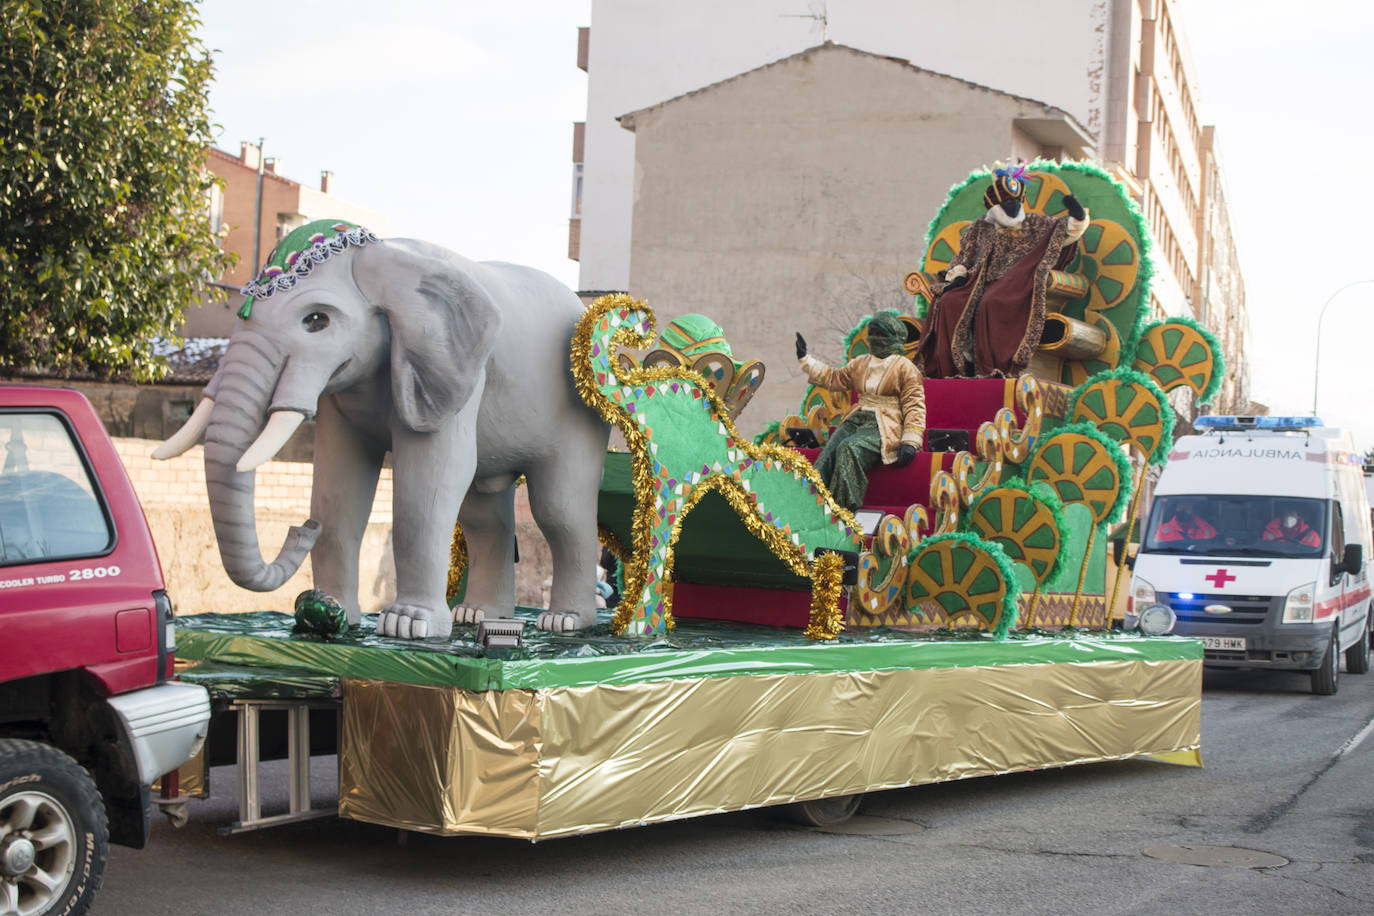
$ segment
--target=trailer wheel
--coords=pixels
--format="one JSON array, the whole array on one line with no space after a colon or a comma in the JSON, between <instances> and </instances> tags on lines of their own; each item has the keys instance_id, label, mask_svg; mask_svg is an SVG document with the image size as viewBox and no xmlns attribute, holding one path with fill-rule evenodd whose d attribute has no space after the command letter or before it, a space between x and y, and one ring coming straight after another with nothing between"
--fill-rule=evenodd
<instances>
[{"instance_id":1,"label":"trailer wheel","mask_svg":"<svg viewBox=\"0 0 1374 916\"><path fill-rule=\"evenodd\" d=\"M857 811L863 799L862 793L807 801L786 805L785 812L789 820L800 825L816 827L830 827L842 824L850 820Z\"/></svg>"},{"instance_id":2,"label":"trailer wheel","mask_svg":"<svg viewBox=\"0 0 1374 916\"><path fill-rule=\"evenodd\" d=\"M102 881L108 847L107 819L102 799L90 775L68 755L51 746L28 740L0 739L0 914L85 913Z\"/></svg>"},{"instance_id":3,"label":"trailer wheel","mask_svg":"<svg viewBox=\"0 0 1374 916\"><path fill-rule=\"evenodd\" d=\"M1368 672L1370 667L1370 644L1369 619L1368 614L1362 624L1359 641L1346 650L1345 656L1347 672L1353 674L1363 674Z\"/></svg>"},{"instance_id":4,"label":"trailer wheel","mask_svg":"<svg viewBox=\"0 0 1374 916\"><path fill-rule=\"evenodd\" d=\"M1313 693L1319 695L1333 695L1337 693L1339 684L1340 651L1338 637L1338 627L1333 624L1331 639L1327 650L1319 667L1311 672L1311 688Z\"/></svg>"}]
</instances>

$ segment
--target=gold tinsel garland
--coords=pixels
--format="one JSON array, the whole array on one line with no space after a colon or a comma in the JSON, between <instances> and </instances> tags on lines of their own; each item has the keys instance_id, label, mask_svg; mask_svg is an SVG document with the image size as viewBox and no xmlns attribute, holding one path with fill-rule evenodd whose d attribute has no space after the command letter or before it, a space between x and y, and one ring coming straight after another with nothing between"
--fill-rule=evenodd
<instances>
[{"instance_id":1,"label":"gold tinsel garland","mask_svg":"<svg viewBox=\"0 0 1374 916\"><path fill-rule=\"evenodd\" d=\"M468 555L463 531L460 523L455 523L450 552L450 562L448 574L446 593L446 598L451 607L455 600L468 564Z\"/></svg>"},{"instance_id":2,"label":"gold tinsel garland","mask_svg":"<svg viewBox=\"0 0 1374 916\"><path fill-rule=\"evenodd\" d=\"M671 367L625 370L618 360L619 348L645 349L653 344L655 321L648 304L620 292L599 297L580 318L571 344L571 368L579 395L606 420L621 429L632 452L632 488L636 502L631 529L633 548L625 570L626 589L612 622L613 632L623 633L632 619L648 580L656 487L648 438L626 412L603 393L595 380L591 352L593 335L603 316L620 307L645 313L649 333L642 335L622 326L611 335L605 357L608 368L622 386L646 386L666 382L684 383L698 389L710 405L713 418L723 425L738 448L753 460L770 460L818 485L837 521L855 532L860 529L852 513L835 503L815 467L794 451L778 445L756 445L740 437L722 400L698 372ZM663 580L672 582L672 553L684 519L707 492L718 489L749 531L799 575L813 579L812 625L806 632L812 638L833 638L844 625L836 605L840 589L838 573L834 585L821 581L815 563L808 562L804 552L773 527L763 521L740 485L727 476L710 476L690 490L665 546ZM663 593L663 626L669 631L676 625L671 614L671 596Z\"/></svg>"},{"instance_id":3,"label":"gold tinsel garland","mask_svg":"<svg viewBox=\"0 0 1374 916\"><path fill-rule=\"evenodd\" d=\"M803 634L811 640L832 640L843 630L845 623L844 616L837 603L842 589L842 579L844 563L842 556L835 553L825 553L816 557L813 563L813 586L810 613L810 624Z\"/></svg>"}]
</instances>

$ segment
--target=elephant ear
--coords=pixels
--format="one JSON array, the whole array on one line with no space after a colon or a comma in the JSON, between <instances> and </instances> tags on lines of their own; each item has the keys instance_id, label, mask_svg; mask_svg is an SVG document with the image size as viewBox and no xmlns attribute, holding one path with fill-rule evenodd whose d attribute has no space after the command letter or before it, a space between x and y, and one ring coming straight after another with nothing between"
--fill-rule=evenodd
<instances>
[{"instance_id":1,"label":"elephant ear","mask_svg":"<svg viewBox=\"0 0 1374 916\"><path fill-rule=\"evenodd\" d=\"M436 246L384 242L356 251L352 267L356 284L371 303L386 313L391 331L391 369L395 403L402 422L418 432L432 432L469 402L481 379L501 326L501 313L493 297L473 276L476 264Z\"/></svg>"}]
</instances>

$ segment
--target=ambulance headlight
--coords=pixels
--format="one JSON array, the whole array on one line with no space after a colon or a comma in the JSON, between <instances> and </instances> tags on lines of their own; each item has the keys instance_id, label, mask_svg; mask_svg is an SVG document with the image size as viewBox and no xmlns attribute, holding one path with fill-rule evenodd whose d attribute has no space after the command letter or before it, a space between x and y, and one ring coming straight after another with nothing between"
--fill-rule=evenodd
<instances>
[{"instance_id":1,"label":"ambulance headlight","mask_svg":"<svg viewBox=\"0 0 1374 916\"><path fill-rule=\"evenodd\" d=\"M1282 623L1307 623L1313 621L1314 607L1315 582L1303 585L1293 589L1286 595L1282 619Z\"/></svg>"},{"instance_id":2,"label":"ambulance headlight","mask_svg":"<svg viewBox=\"0 0 1374 916\"><path fill-rule=\"evenodd\" d=\"M1132 581L1131 592L1132 605L1136 609L1142 609L1157 602L1157 596L1154 587L1146 580L1137 577Z\"/></svg>"},{"instance_id":3,"label":"ambulance headlight","mask_svg":"<svg viewBox=\"0 0 1374 916\"><path fill-rule=\"evenodd\" d=\"M1162 604L1152 604L1140 610L1138 626L1141 632L1147 636L1161 636L1171 631L1176 623L1176 614L1169 606Z\"/></svg>"}]
</instances>

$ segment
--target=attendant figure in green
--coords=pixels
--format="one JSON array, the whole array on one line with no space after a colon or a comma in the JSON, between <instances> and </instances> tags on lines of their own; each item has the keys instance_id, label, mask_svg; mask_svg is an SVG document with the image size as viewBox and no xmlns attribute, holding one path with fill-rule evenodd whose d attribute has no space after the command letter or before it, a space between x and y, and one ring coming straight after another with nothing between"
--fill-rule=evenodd
<instances>
[{"instance_id":1,"label":"attendant figure in green","mask_svg":"<svg viewBox=\"0 0 1374 916\"><path fill-rule=\"evenodd\" d=\"M851 512L863 505L870 470L879 463L906 466L914 459L922 444L925 427L923 380L920 370L901 352L907 338L905 324L896 316L886 312L871 319L866 327L870 352L854 358L840 368L831 368L808 354L806 342L799 332L796 336L796 351L801 367L813 384L834 390L856 392L858 399L828 440L815 465L836 501Z\"/></svg>"}]
</instances>

